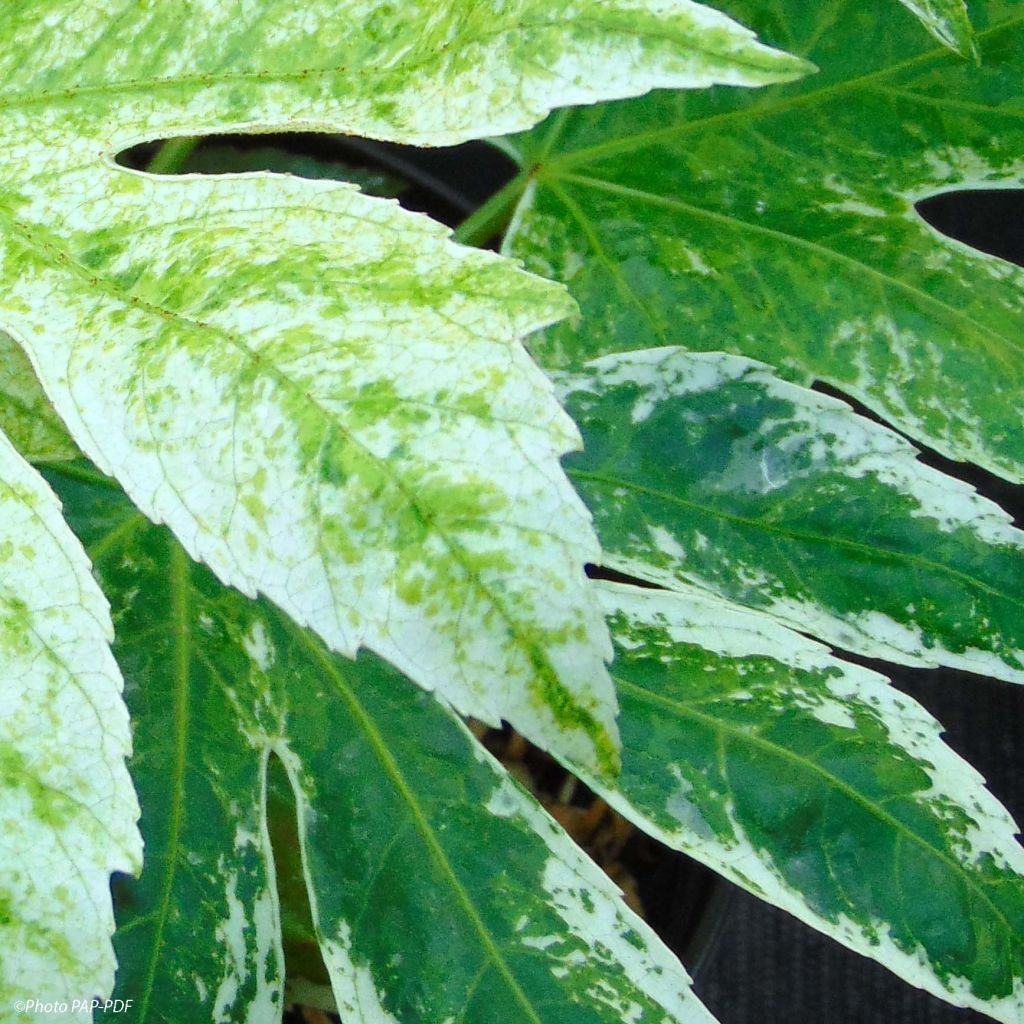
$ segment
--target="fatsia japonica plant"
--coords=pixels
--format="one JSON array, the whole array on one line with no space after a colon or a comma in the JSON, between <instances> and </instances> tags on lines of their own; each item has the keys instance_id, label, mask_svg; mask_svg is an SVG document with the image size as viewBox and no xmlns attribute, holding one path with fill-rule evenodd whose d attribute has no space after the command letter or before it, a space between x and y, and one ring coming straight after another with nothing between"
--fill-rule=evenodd
<instances>
[{"instance_id":1,"label":"fatsia japonica plant","mask_svg":"<svg viewBox=\"0 0 1024 1024\"><path fill-rule=\"evenodd\" d=\"M112 995L135 1021L277 1021L286 1002L283 923L303 913L345 1022L707 1023L684 969L596 866L479 741L462 716L513 727L566 766L636 826L938 996L1012 1023L1024 1015L1024 859L1012 820L922 707L843 652L919 667L950 666L1016 683L1024 680L1021 535L995 504L918 459L913 443L1021 481L1022 271L933 232L914 203L950 189L1020 185L1024 169L1024 14L1012 0L900 2L723 0L724 14L685 0L438 0L434 3L33 0L0 8L0 628L0 1020L90 1020ZM271 131L333 132L428 147L487 137L522 170L456 233L347 183L264 173L164 176L119 165L117 155L144 141ZM271 836L294 833L292 885L277 882L290 847ZM462 244L503 232L501 255ZM818 381L856 400L875 417L810 387Z\"/></svg>"}]
</instances>

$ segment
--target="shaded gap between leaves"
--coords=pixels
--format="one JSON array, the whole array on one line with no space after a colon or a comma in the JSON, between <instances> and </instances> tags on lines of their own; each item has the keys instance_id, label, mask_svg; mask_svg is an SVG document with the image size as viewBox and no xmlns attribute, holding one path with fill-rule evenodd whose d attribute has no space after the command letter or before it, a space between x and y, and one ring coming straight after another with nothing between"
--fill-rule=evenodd
<instances>
[{"instance_id":1,"label":"shaded gap between leaves","mask_svg":"<svg viewBox=\"0 0 1024 1024\"><path fill-rule=\"evenodd\" d=\"M471 142L457 146L426 149L360 138L319 133L275 133L254 135L212 135L199 140L176 173L226 174L267 171L318 179L355 180L369 193L397 198L404 208L426 214L454 228L515 177L520 168L505 154L486 142ZM168 139L141 144L119 153L115 161L123 167L144 172Z\"/></svg>"},{"instance_id":2,"label":"shaded gap between leaves","mask_svg":"<svg viewBox=\"0 0 1024 1024\"><path fill-rule=\"evenodd\" d=\"M995 189L991 190L961 190L947 192L918 202L915 207L919 215L935 230L948 237L987 254L1024 266L1024 190Z\"/></svg>"},{"instance_id":3,"label":"shaded gap between leaves","mask_svg":"<svg viewBox=\"0 0 1024 1024\"><path fill-rule=\"evenodd\" d=\"M306 997L314 988L330 992L330 977L318 944L303 870L296 799L286 768L278 756L271 752L267 763L266 774L267 825L273 857L276 886L279 898L286 985L292 989L298 981L302 990L289 992L286 987L286 1000L295 997ZM285 1013L285 1022L298 1024L306 1019L297 1010Z\"/></svg>"},{"instance_id":4,"label":"shaded gap between leaves","mask_svg":"<svg viewBox=\"0 0 1024 1024\"><path fill-rule=\"evenodd\" d=\"M627 584L644 589L663 591L669 589L660 585L601 565L587 564L585 570L588 578L601 581Z\"/></svg>"}]
</instances>

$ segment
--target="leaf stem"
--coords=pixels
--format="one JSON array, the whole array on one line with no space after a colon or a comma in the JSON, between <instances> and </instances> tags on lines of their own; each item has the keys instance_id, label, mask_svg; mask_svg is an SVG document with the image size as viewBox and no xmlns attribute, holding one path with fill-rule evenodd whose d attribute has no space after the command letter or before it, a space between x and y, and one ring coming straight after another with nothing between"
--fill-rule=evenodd
<instances>
[{"instance_id":1,"label":"leaf stem","mask_svg":"<svg viewBox=\"0 0 1024 1024\"><path fill-rule=\"evenodd\" d=\"M526 187L530 174L524 169L461 223L453 233L454 240L465 245L483 247L506 228L510 220L514 209Z\"/></svg>"},{"instance_id":2,"label":"leaf stem","mask_svg":"<svg viewBox=\"0 0 1024 1024\"><path fill-rule=\"evenodd\" d=\"M200 142L198 137L187 136L169 139L163 142L150 161L146 169L148 173L169 175L181 173L183 167Z\"/></svg>"}]
</instances>

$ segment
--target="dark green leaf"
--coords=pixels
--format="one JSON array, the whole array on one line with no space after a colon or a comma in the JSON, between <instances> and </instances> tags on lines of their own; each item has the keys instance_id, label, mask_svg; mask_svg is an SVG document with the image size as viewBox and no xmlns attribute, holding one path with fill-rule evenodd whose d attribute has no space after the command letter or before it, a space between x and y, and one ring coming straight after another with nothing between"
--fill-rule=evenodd
<instances>
[{"instance_id":1,"label":"dark green leaf","mask_svg":"<svg viewBox=\"0 0 1024 1024\"><path fill-rule=\"evenodd\" d=\"M827 381L867 404L905 432L955 459L972 460L1014 480L1024 479L1024 271L939 235L915 212L915 201L953 189L1009 187L1024 184L1024 13L1014 0L978 2L980 68L934 43L897 4L730 1L726 8L775 43L815 61L821 71L799 82L756 91L716 89L695 93L667 93L560 114L516 143L524 167L538 167L505 247L535 270L566 282L584 310L581 320L554 328L533 349L547 365L578 365L594 355L671 344L699 350L725 350L762 359L798 382Z\"/></svg>"},{"instance_id":2,"label":"dark green leaf","mask_svg":"<svg viewBox=\"0 0 1024 1024\"><path fill-rule=\"evenodd\" d=\"M763 610L803 631L857 653L920 666L948 665L1024 683L1024 534L1010 526L1009 516L963 483L920 464L912 447L895 433L856 414L841 402L778 380L763 367L737 357L667 348L603 357L579 372L555 375L568 407L584 433L585 451L566 460L570 475L593 512L607 566L671 588L681 581L695 582L737 603Z\"/></svg>"},{"instance_id":3,"label":"dark green leaf","mask_svg":"<svg viewBox=\"0 0 1024 1024\"><path fill-rule=\"evenodd\" d=\"M650 1024L711 1024L678 962L620 899L616 888L440 704L368 653L353 661L335 655L268 603L247 600L191 561L167 530L147 524L115 486L79 463L51 472L70 520L86 542L112 606L118 637L115 646L136 731L132 769L141 798L147 861L140 881L119 881L119 996L136 1000L139 1021L273 1020L281 1003L283 985L278 896L273 883L265 794L269 758L281 760L297 797L299 850L286 851L289 864L300 854L314 926L339 1006L348 1024L523 1021L529 1024L614 1024L626 1018Z\"/></svg>"},{"instance_id":4,"label":"dark green leaf","mask_svg":"<svg viewBox=\"0 0 1024 1024\"><path fill-rule=\"evenodd\" d=\"M844 944L883 963L906 980L958 1005L975 1007L1008 1024L1019 1022L1024 1008L1024 852L1015 838L1016 825L986 789L979 774L940 741L941 728L924 709L872 672L836 660L824 648L756 613L740 610L694 589L677 595L609 584L602 587L618 654L612 669L620 700L624 771L615 783L592 782L614 807L659 837Z\"/></svg>"}]
</instances>

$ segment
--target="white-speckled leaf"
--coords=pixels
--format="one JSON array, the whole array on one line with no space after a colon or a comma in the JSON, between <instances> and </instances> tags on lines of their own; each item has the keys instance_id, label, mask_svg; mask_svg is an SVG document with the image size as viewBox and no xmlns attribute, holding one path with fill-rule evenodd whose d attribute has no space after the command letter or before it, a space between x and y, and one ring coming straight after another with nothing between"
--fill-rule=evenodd
<instances>
[{"instance_id":1,"label":"white-speckled leaf","mask_svg":"<svg viewBox=\"0 0 1024 1024\"><path fill-rule=\"evenodd\" d=\"M123 139L279 126L341 131L434 146L531 127L554 107L638 95L656 87L698 87L719 83L753 86L797 77L810 69L807 63L757 43L752 33L711 8L685 0L471 0L395 4L363 0L294 4L279 0L244 0L227 6L217 0L100 3L96 0L43 0L30 6L7 6L0 15L0 38L7 41L0 57L0 104L8 125L33 123L38 135L22 136L22 144L40 143L49 135L107 141L112 130Z\"/></svg>"},{"instance_id":2,"label":"white-speckled leaf","mask_svg":"<svg viewBox=\"0 0 1024 1024\"><path fill-rule=\"evenodd\" d=\"M1024 533L1011 526L1009 516L965 484L918 462L916 449L892 431L854 413L845 403L778 379L764 366L736 356L663 348L608 356L589 363L581 372L556 374L561 394L584 436L584 451L566 461L568 473L593 512L607 567L671 588L687 581L772 615L802 631L859 654L919 666L945 665L1024 683Z\"/></svg>"},{"instance_id":3,"label":"white-speckled leaf","mask_svg":"<svg viewBox=\"0 0 1024 1024\"><path fill-rule=\"evenodd\" d=\"M877 959L907 981L957 1005L974 1007L1007 1024L1017 1024L1024 1009L1024 852L1015 838L1017 826L984 786L982 777L940 740L941 727L921 706L892 687L882 676L832 657L826 649L758 613L737 608L694 588L675 594L604 583L600 586L618 652L612 668L622 709L623 772L614 782L590 780L609 802L641 827L860 953Z\"/></svg>"},{"instance_id":4,"label":"white-speckled leaf","mask_svg":"<svg viewBox=\"0 0 1024 1024\"><path fill-rule=\"evenodd\" d=\"M677 960L624 904L613 884L479 746L453 714L369 652L352 661L336 655L266 601L249 601L191 561L167 529L150 524L112 483L84 465L63 463L47 471L92 556L119 628L114 652L123 668L137 743L132 769L139 788L147 847L146 871L118 886L118 998L133 1000L132 1024L180 1024L184 1021L279 1022L286 976L331 983L345 1023L490 1024L712 1024ZM286 796L289 776L297 794L298 815ZM329 978L316 951L319 939Z\"/></svg>"},{"instance_id":5,"label":"white-speckled leaf","mask_svg":"<svg viewBox=\"0 0 1024 1024\"><path fill-rule=\"evenodd\" d=\"M499 257L456 248L441 227L342 185L255 174L228 179L155 179L114 165L116 152L144 138L229 130L318 129L434 144L530 125L553 105L714 81L755 84L798 76L807 65L759 45L735 23L686 0L402 5L353 3L107 3L51 0L0 11L0 143L4 151L0 320L24 345L49 397L83 450L121 481L142 511L173 528L188 550L246 593L263 592L343 653L368 645L459 708L492 722L506 717L533 738L612 769L616 759L613 692L603 663L611 652L604 624L584 585L583 566L598 550L584 510L559 470L559 456L578 445L578 435L520 343L523 336L574 309L563 289L530 277Z\"/></svg>"},{"instance_id":6,"label":"white-speckled leaf","mask_svg":"<svg viewBox=\"0 0 1024 1024\"><path fill-rule=\"evenodd\" d=\"M916 209L919 201L957 190L1019 189L1024 183L1024 136L1020 84L1024 76L1024 10L1018 0L978 0L980 64L943 48L894 0L866 4L861 0L730 0L729 12L818 65L819 74L762 90L661 91L639 99L569 112L506 145L530 175L504 249L537 272L566 282L583 316L560 323L529 343L543 365L577 367L594 356L667 345L740 354L766 362L795 383L824 382L858 400L902 432L950 458L975 463L1012 481L1024 481L1024 269L938 233Z\"/></svg>"},{"instance_id":7,"label":"white-speckled leaf","mask_svg":"<svg viewBox=\"0 0 1024 1024\"><path fill-rule=\"evenodd\" d=\"M0 433L0 1019L6 1022L91 1021L89 1009L71 1009L71 1000L109 994L113 986L115 962L111 940L114 924L109 885L112 871L137 872L141 866L141 841L136 826L138 807L124 761L131 747L127 713L121 698L122 680L108 646L113 634L107 604L92 578L88 559L64 522L54 494ZM31 999L50 1004L69 1002L63 1013L32 1008Z\"/></svg>"},{"instance_id":8,"label":"white-speckled leaf","mask_svg":"<svg viewBox=\"0 0 1024 1024\"><path fill-rule=\"evenodd\" d=\"M124 485L143 512L172 526L190 552L246 593L262 592L345 654L367 644L460 709L494 722L506 717L543 743L566 744L586 759L614 762L614 703L603 662L609 652L604 625L585 588L583 564L598 557L587 514L558 467L559 455L579 444L575 429L520 343L522 335L570 309L560 288L529 277L498 257L455 247L440 226L343 185L271 176L158 180L106 169L106 197L126 188L111 229L78 233L72 242L33 242L7 248L20 276L9 292L8 321L26 344L42 382L78 442ZM76 256L67 262L54 256L66 244Z\"/></svg>"},{"instance_id":9,"label":"white-speckled leaf","mask_svg":"<svg viewBox=\"0 0 1024 1024\"><path fill-rule=\"evenodd\" d=\"M286 754L300 806L300 823L314 920L342 1019L364 1024L522 1021L531 1024L621 1024L624 1020L662 1024L713 1024L713 1018L692 993L685 969L643 920L625 906L618 889L520 785L439 707L379 676L364 657L356 686L336 672L325 672L322 689L312 692L314 707L341 698L346 706L338 739L344 741L343 776L330 788L321 783L327 770L338 765L339 757L297 733ZM358 830L359 852L341 846L329 823L342 819Z\"/></svg>"},{"instance_id":10,"label":"white-speckled leaf","mask_svg":"<svg viewBox=\"0 0 1024 1024\"><path fill-rule=\"evenodd\" d=\"M917 16L932 35L945 45L963 56L978 57L970 15L964 0L900 0L901 3Z\"/></svg>"}]
</instances>

